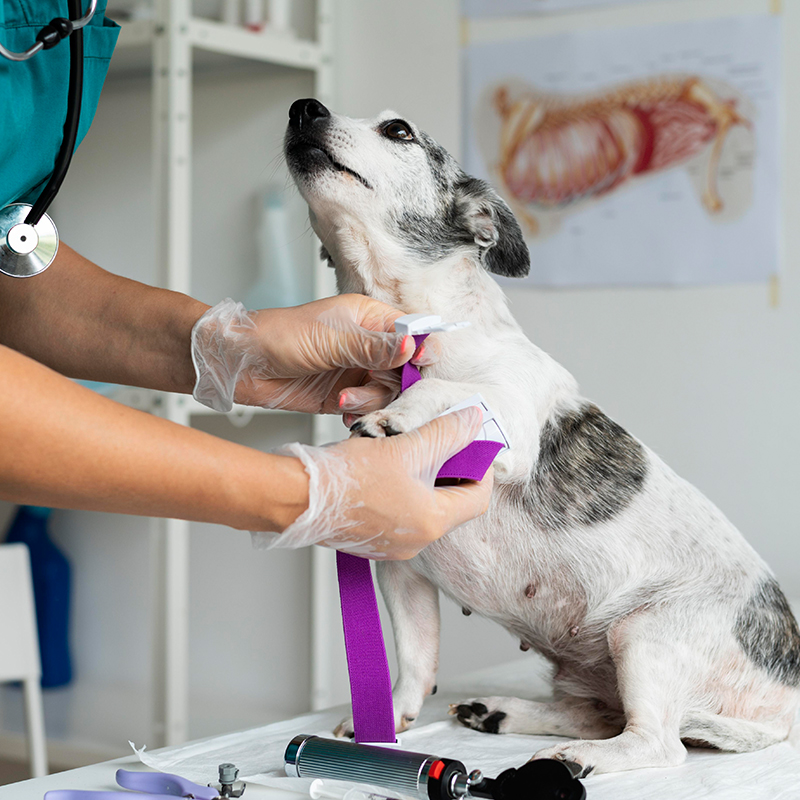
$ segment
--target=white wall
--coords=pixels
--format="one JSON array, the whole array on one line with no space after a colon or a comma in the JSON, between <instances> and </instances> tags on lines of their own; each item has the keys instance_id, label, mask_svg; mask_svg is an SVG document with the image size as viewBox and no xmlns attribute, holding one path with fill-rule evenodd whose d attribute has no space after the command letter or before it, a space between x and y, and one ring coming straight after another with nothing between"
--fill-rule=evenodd
<instances>
[{"instance_id":1,"label":"white wall","mask_svg":"<svg viewBox=\"0 0 800 800\"><path fill-rule=\"evenodd\" d=\"M800 540L794 502L800 434L795 422L800 370L800 293L798 283L800 156L787 132L784 162L784 267L778 308L770 307L765 285L714 288L546 291L513 288L509 293L514 312L532 339L573 371L586 393L716 501L774 567L790 596L800 596ZM245 535L214 526L192 526L192 736L199 736L304 710L308 685L309 553L252 554ZM48 725L56 734L123 749L128 738L146 741L149 721L149 571L146 522L107 515L59 512L55 517L56 537L75 563L74 643L78 678L72 690L48 696ZM199 79L195 102L197 115L196 252L202 275L193 290L210 303L229 293L238 297L255 271L253 241L246 226L248 197L269 180L289 103L312 89L301 77L254 73ZM338 111L365 117L389 106L414 120L454 153L460 150L459 21L457 0L339 0L337 7ZM64 238L108 268L145 280L153 280L149 184L149 87L143 78L113 82L104 93L96 123L76 158L56 213ZM441 678L519 656L511 636L445 602ZM262 420L239 432L220 419L204 421L204 429L262 446L309 436L307 427ZM784 50L786 132L800 129L800 104L796 90L800 53L787 45ZM800 2L784 2L784 28L787 44L800 34ZM725 8L725 0L653 3L652 9ZM243 244L232 252L221 246L220 230L234 230ZM300 219L297 241L312 246ZM13 702L8 702L5 722L15 727ZM348 697L340 668L337 696ZM624 22L626 10L595 12L619 17Z\"/></svg>"}]
</instances>

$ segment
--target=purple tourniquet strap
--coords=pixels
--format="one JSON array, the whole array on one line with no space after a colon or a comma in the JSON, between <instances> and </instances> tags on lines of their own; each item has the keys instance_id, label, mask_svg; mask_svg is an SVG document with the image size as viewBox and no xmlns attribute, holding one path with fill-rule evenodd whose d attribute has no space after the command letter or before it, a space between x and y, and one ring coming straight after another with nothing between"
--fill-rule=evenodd
<instances>
[{"instance_id":1,"label":"purple tourniquet strap","mask_svg":"<svg viewBox=\"0 0 800 800\"><path fill-rule=\"evenodd\" d=\"M355 742L396 742L391 680L369 560L345 552L337 551L337 564L346 651L351 690Z\"/></svg>"},{"instance_id":2,"label":"purple tourniquet strap","mask_svg":"<svg viewBox=\"0 0 800 800\"><path fill-rule=\"evenodd\" d=\"M445 462L437 475L438 478L456 478L474 480L481 480L499 452L503 448L503 444L489 440L476 440ZM402 367L401 382L401 391L404 391L421 379L420 370L409 362ZM428 335L418 335L413 337L418 348Z\"/></svg>"},{"instance_id":3,"label":"purple tourniquet strap","mask_svg":"<svg viewBox=\"0 0 800 800\"><path fill-rule=\"evenodd\" d=\"M401 373L401 392L405 391L412 385L421 379L421 374L418 368L409 362L403 365ZM414 335L415 346L418 348L427 337L427 334L423 335Z\"/></svg>"},{"instance_id":4,"label":"purple tourniquet strap","mask_svg":"<svg viewBox=\"0 0 800 800\"><path fill-rule=\"evenodd\" d=\"M483 478L492 463L504 445L501 443L489 440L478 440L473 442L445 462L437 474L437 478L455 478L479 481Z\"/></svg>"},{"instance_id":5,"label":"purple tourniquet strap","mask_svg":"<svg viewBox=\"0 0 800 800\"><path fill-rule=\"evenodd\" d=\"M343 552L337 551L337 566L352 703L355 742L396 742L390 676L369 560ZM458 478L481 480L504 444L487 440L476 440L446 461L438 473L437 478ZM419 369L408 362L402 367L401 392L405 390L422 378ZM413 338L418 348L427 335L418 335Z\"/></svg>"}]
</instances>

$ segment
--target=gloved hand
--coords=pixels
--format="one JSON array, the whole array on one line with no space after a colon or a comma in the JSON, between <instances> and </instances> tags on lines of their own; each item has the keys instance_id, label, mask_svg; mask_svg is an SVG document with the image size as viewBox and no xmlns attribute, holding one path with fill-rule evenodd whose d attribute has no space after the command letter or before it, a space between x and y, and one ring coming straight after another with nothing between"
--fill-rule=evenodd
<instances>
[{"instance_id":1,"label":"gloved hand","mask_svg":"<svg viewBox=\"0 0 800 800\"><path fill-rule=\"evenodd\" d=\"M384 379L374 380L369 374L369 370L393 370L415 356L414 340L393 332L393 323L403 312L364 296L352 294L328 298L296 307L247 311L243 305L228 298L208 311L197 321L192 331L192 355L197 377L193 396L200 402L218 411L230 411L234 402L258 406L316 413L341 413L360 414L386 406L396 395L400 387ZM417 353L414 363L424 366L435 361L435 348L429 345Z\"/></svg>"},{"instance_id":2,"label":"gloved hand","mask_svg":"<svg viewBox=\"0 0 800 800\"><path fill-rule=\"evenodd\" d=\"M471 407L435 419L417 430L397 436L375 439L361 437L322 447L314 447L296 443L287 446L279 452L300 458L309 477L309 508L281 533L252 532L255 547L269 548L278 547L296 548L318 544L375 559L408 559L453 528L485 512L488 507L493 479L491 468L482 481L434 488L434 481L443 463L473 440L482 427L482 414L476 407Z\"/></svg>"}]
</instances>

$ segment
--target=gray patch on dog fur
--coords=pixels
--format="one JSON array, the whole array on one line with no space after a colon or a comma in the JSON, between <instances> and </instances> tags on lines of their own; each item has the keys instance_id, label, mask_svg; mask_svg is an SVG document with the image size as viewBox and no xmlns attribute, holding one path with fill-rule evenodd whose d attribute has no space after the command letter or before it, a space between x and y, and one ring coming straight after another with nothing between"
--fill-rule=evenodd
<instances>
[{"instance_id":1,"label":"gray patch on dog fur","mask_svg":"<svg viewBox=\"0 0 800 800\"><path fill-rule=\"evenodd\" d=\"M453 206L444 208L441 213L433 216L425 216L412 212L406 211L396 221L397 229L402 235L401 241L413 254L433 263L441 260L451 254L456 248L473 245L473 236L458 222Z\"/></svg>"},{"instance_id":2,"label":"gray patch on dog fur","mask_svg":"<svg viewBox=\"0 0 800 800\"><path fill-rule=\"evenodd\" d=\"M609 520L625 508L642 488L647 472L646 455L641 444L594 405L587 403L581 410L564 414L545 423L541 432L539 458L530 484L522 500L527 510L542 528L556 530L578 525L588 525Z\"/></svg>"},{"instance_id":3,"label":"gray patch on dog fur","mask_svg":"<svg viewBox=\"0 0 800 800\"><path fill-rule=\"evenodd\" d=\"M394 222L405 246L415 255L433 263L441 260L460 248L477 246L483 265L491 272L511 277L522 277L528 274L530 267L530 254L519 225L506 203L487 182L467 175L447 151L423 132L418 133L418 143L426 154L431 175L436 185L439 198L439 207L435 214L428 216L405 210ZM482 240L488 230L492 239Z\"/></svg>"},{"instance_id":4,"label":"gray patch on dog fur","mask_svg":"<svg viewBox=\"0 0 800 800\"><path fill-rule=\"evenodd\" d=\"M768 577L756 590L745 607L739 613L734 628L734 633L743 650L752 661L775 679L789 686L800 686L800 631L786 599L775 580Z\"/></svg>"},{"instance_id":5,"label":"gray patch on dog fur","mask_svg":"<svg viewBox=\"0 0 800 800\"><path fill-rule=\"evenodd\" d=\"M462 174L459 181L452 189L450 197L443 196L439 212L431 216L406 211L396 219L395 224L402 241L411 253L433 263L441 260L460 248L471 247L478 249L482 263L491 272L510 277L524 277L530 270L530 255L518 223L502 199L483 181ZM492 232L493 240L482 242L477 241L488 231Z\"/></svg>"},{"instance_id":6,"label":"gray patch on dog fur","mask_svg":"<svg viewBox=\"0 0 800 800\"><path fill-rule=\"evenodd\" d=\"M433 139L421 130L418 134L418 140L427 158L432 175L440 190L444 192L448 191L454 180L462 172L457 163L447 151Z\"/></svg>"}]
</instances>

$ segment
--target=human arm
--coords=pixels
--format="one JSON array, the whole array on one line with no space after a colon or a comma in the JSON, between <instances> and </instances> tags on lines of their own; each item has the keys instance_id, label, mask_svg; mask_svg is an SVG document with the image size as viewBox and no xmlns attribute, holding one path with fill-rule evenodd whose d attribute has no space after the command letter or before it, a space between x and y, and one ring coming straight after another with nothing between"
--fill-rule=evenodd
<instances>
[{"instance_id":1,"label":"human arm","mask_svg":"<svg viewBox=\"0 0 800 800\"><path fill-rule=\"evenodd\" d=\"M5 399L4 415L0 415L0 498L19 503L214 522L252 531L283 531L305 516L301 526L309 524L309 477L299 458L263 453L126 407L91 392L11 349L0 346L0 391ZM341 512L337 518L318 519L327 545L337 547L344 532L349 543L375 541L373 557L407 558L451 528L486 510L492 481L434 489L433 476L450 451L459 449L474 437L480 426L480 414L469 420L444 418L411 435L384 440L351 439L323 449L336 457L341 472L354 478L333 504Z\"/></svg>"},{"instance_id":2,"label":"human arm","mask_svg":"<svg viewBox=\"0 0 800 800\"><path fill-rule=\"evenodd\" d=\"M0 346L0 390L5 401L0 421L0 497L19 503L217 522L248 530L283 530L308 504L308 479L297 459L260 452L123 406L86 389L10 349Z\"/></svg>"},{"instance_id":3,"label":"human arm","mask_svg":"<svg viewBox=\"0 0 800 800\"><path fill-rule=\"evenodd\" d=\"M70 377L190 394L195 380L189 344L192 325L210 307L183 294L149 286L108 272L81 255L62 242L55 260L48 270L32 278L21 279L0 275L0 342Z\"/></svg>"},{"instance_id":4,"label":"human arm","mask_svg":"<svg viewBox=\"0 0 800 800\"><path fill-rule=\"evenodd\" d=\"M191 345L193 327L210 307L183 294L149 286L105 271L62 242L54 264L41 275L22 280L0 275L0 342L70 377L131 385L173 392L192 393L196 378ZM359 412L381 407L391 400L394 390L368 376L371 369L390 370L408 361L414 353L413 342L391 333L393 322L403 312L363 296L346 294L287 309L268 309L231 316L227 330L222 331L217 319L204 317L195 337L195 350L206 345L207 369L219 371L220 362L238 362L242 350L247 351L248 370L237 375L236 402L326 413ZM232 385L228 402L234 400Z\"/></svg>"}]
</instances>

